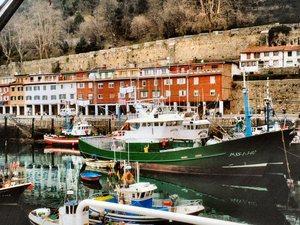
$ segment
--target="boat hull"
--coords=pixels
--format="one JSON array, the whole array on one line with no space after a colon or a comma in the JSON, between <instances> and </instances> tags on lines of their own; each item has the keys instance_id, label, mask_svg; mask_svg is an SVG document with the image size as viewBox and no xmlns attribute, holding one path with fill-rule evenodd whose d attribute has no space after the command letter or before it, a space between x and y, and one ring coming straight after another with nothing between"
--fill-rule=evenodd
<instances>
[{"instance_id":1,"label":"boat hull","mask_svg":"<svg viewBox=\"0 0 300 225\"><path fill-rule=\"evenodd\" d=\"M32 183L26 183L22 184L16 185L10 187L2 188L0 188L0 203L18 203L20 196L31 184Z\"/></svg>"},{"instance_id":2,"label":"boat hull","mask_svg":"<svg viewBox=\"0 0 300 225\"><path fill-rule=\"evenodd\" d=\"M45 144L61 146L77 146L79 138L77 137L59 137L48 135L44 135L44 142Z\"/></svg>"},{"instance_id":3,"label":"boat hull","mask_svg":"<svg viewBox=\"0 0 300 225\"><path fill-rule=\"evenodd\" d=\"M158 170L166 172L173 172L216 175L245 176L261 176L268 173L286 172L285 150L288 150L289 145L294 135L291 130L285 130L283 131L271 132L244 138L240 138L206 146L182 148L178 150L169 150L157 152L151 152L151 148L146 152L139 152L115 151L98 148L101 136L98 141L95 137L87 138L80 138L79 143L80 154L84 157L89 157L108 160L124 160L137 161L142 164L141 170Z\"/></svg>"},{"instance_id":4,"label":"boat hull","mask_svg":"<svg viewBox=\"0 0 300 225\"><path fill-rule=\"evenodd\" d=\"M100 173L92 171L84 171L86 172L82 172L80 175L80 177L83 181L88 182L99 182L99 181L102 176Z\"/></svg>"}]
</instances>

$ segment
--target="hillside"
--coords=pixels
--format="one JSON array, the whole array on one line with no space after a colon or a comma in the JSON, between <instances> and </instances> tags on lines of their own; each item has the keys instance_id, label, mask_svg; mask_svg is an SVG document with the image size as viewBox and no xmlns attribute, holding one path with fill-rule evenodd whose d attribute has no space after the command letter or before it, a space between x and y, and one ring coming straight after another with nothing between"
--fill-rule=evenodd
<instances>
[{"instance_id":1,"label":"hillside","mask_svg":"<svg viewBox=\"0 0 300 225\"><path fill-rule=\"evenodd\" d=\"M296 0L191 0L87 0L52 0L50 5L48 0L26 0L0 35L0 64L7 64L13 61L17 61L21 64L25 61L55 57L123 46L134 44L195 34L217 30L226 30L239 27L246 27L277 22L282 23L300 23L300 2Z\"/></svg>"}]
</instances>

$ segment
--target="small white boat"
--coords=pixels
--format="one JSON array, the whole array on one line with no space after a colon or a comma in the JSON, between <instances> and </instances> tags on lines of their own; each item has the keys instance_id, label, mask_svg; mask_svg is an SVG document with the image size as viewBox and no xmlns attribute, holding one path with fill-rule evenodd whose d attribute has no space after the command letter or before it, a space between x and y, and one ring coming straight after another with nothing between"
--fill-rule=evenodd
<instances>
[{"instance_id":1,"label":"small white boat","mask_svg":"<svg viewBox=\"0 0 300 225\"><path fill-rule=\"evenodd\" d=\"M62 129L62 134L58 136L54 134L45 134L44 137L44 141L46 144L55 145L66 145L73 146L78 145L78 143L79 137L86 136L90 136L92 133L92 125L90 124L86 121L82 119L78 120L80 121L75 122L71 128L68 128Z\"/></svg>"},{"instance_id":2,"label":"small white boat","mask_svg":"<svg viewBox=\"0 0 300 225\"><path fill-rule=\"evenodd\" d=\"M39 208L31 211L28 216L31 224L36 225L54 225L61 224L59 225L66 224L76 224L76 212L78 204L78 202L74 197L74 192L72 191L67 191L67 193L64 205L57 210L52 210L49 208ZM89 213L87 208L83 212L82 219L83 217L84 224L89 224Z\"/></svg>"}]
</instances>

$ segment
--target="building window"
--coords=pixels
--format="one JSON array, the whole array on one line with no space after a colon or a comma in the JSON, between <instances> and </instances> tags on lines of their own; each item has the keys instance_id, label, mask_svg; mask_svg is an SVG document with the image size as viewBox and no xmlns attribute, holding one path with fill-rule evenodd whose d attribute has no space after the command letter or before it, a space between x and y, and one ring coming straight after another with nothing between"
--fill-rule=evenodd
<instances>
[{"instance_id":1,"label":"building window","mask_svg":"<svg viewBox=\"0 0 300 225\"><path fill-rule=\"evenodd\" d=\"M198 90L194 90L194 96L197 97L199 96L199 91Z\"/></svg>"},{"instance_id":2,"label":"building window","mask_svg":"<svg viewBox=\"0 0 300 225\"><path fill-rule=\"evenodd\" d=\"M16 96L11 96L10 100L11 98L11 101L15 101L16 100Z\"/></svg>"},{"instance_id":3,"label":"building window","mask_svg":"<svg viewBox=\"0 0 300 225\"><path fill-rule=\"evenodd\" d=\"M83 94L79 94L78 97L79 100L82 100L83 98Z\"/></svg>"},{"instance_id":4,"label":"building window","mask_svg":"<svg viewBox=\"0 0 300 225\"><path fill-rule=\"evenodd\" d=\"M148 91L141 91L141 97L143 98L147 98L148 96Z\"/></svg>"},{"instance_id":5,"label":"building window","mask_svg":"<svg viewBox=\"0 0 300 225\"><path fill-rule=\"evenodd\" d=\"M160 97L160 91L158 90L153 90L152 92L152 96L158 98L156 97Z\"/></svg>"},{"instance_id":6,"label":"building window","mask_svg":"<svg viewBox=\"0 0 300 225\"><path fill-rule=\"evenodd\" d=\"M13 87L11 89L13 93L15 91L15 87Z\"/></svg>"},{"instance_id":7,"label":"building window","mask_svg":"<svg viewBox=\"0 0 300 225\"><path fill-rule=\"evenodd\" d=\"M194 85L198 85L199 83L199 77L194 77Z\"/></svg>"},{"instance_id":8,"label":"building window","mask_svg":"<svg viewBox=\"0 0 300 225\"><path fill-rule=\"evenodd\" d=\"M273 62L273 66L276 67L280 66L279 65L279 60L274 60Z\"/></svg>"},{"instance_id":9,"label":"building window","mask_svg":"<svg viewBox=\"0 0 300 225\"><path fill-rule=\"evenodd\" d=\"M28 87L26 87L26 91L31 91L32 89L32 87L30 86Z\"/></svg>"},{"instance_id":10,"label":"building window","mask_svg":"<svg viewBox=\"0 0 300 225\"><path fill-rule=\"evenodd\" d=\"M47 96L45 95L43 95L42 98L42 100L47 100Z\"/></svg>"},{"instance_id":11,"label":"building window","mask_svg":"<svg viewBox=\"0 0 300 225\"><path fill-rule=\"evenodd\" d=\"M172 85L172 79L164 79L164 85Z\"/></svg>"},{"instance_id":12,"label":"building window","mask_svg":"<svg viewBox=\"0 0 300 225\"><path fill-rule=\"evenodd\" d=\"M56 85L51 85L50 88L50 90L56 90Z\"/></svg>"},{"instance_id":13,"label":"building window","mask_svg":"<svg viewBox=\"0 0 300 225\"><path fill-rule=\"evenodd\" d=\"M64 89L64 85L62 83L60 86L60 89Z\"/></svg>"},{"instance_id":14,"label":"building window","mask_svg":"<svg viewBox=\"0 0 300 225\"><path fill-rule=\"evenodd\" d=\"M268 57L269 56L269 52L264 52L264 57Z\"/></svg>"},{"instance_id":15,"label":"building window","mask_svg":"<svg viewBox=\"0 0 300 225\"><path fill-rule=\"evenodd\" d=\"M119 98L125 98L125 94L123 93L119 93Z\"/></svg>"},{"instance_id":16,"label":"building window","mask_svg":"<svg viewBox=\"0 0 300 225\"><path fill-rule=\"evenodd\" d=\"M215 84L216 80L215 82L215 76L210 76L210 84Z\"/></svg>"},{"instance_id":17,"label":"building window","mask_svg":"<svg viewBox=\"0 0 300 225\"><path fill-rule=\"evenodd\" d=\"M85 84L83 83L78 83L78 86L77 87L81 89L85 88Z\"/></svg>"},{"instance_id":18,"label":"building window","mask_svg":"<svg viewBox=\"0 0 300 225\"><path fill-rule=\"evenodd\" d=\"M23 100L23 96L18 96L18 100Z\"/></svg>"},{"instance_id":19,"label":"building window","mask_svg":"<svg viewBox=\"0 0 300 225\"><path fill-rule=\"evenodd\" d=\"M292 51L288 51L287 53L288 57L291 57L292 55Z\"/></svg>"},{"instance_id":20,"label":"building window","mask_svg":"<svg viewBox=\"0 0 300 225\"><path fill-rule=\"evenodd\" d=\"M279 52L278 51L274 51L276 52L273 52L273 56L279 56Z\"/></svg>"},{"instance_id":21,"label":"building window","mask_svg":"<svg viewBox=\"0 0 300 225\"><path fill-rule=\"evenodd\" d=\"M104 88L104 84L103 83L99 83L98 85L98 89L103 89Z\"/></svg>"},{"instance_id":22,"label":"building window","mask_svg":"<svg viewBox=\"0 0 300 225\"><path fill-rule=\"evenodd\" d=\"M260 58L260 53L254 53L254 58L257 58L255 59Z\"/></svg>"},{"instance_id":23,"label":"building window","mask_svg":"<svg viewBox=\"0 0 300 225\"><path fill-rule=\"evenodd\" d=\"M210 96L215 96L216 94L214 89L211 89L210 92Z\"/></svg>"},{"instance_id":24,"label":"building window","mask_svg":"<svg viewBox=\"0 0 300 225\"><path fill-rule=\"evenodd\" d=\"M120 86L121 88L124 87L124 81L120 81Z\"/></svg>"},{"instance_id":25,"label":"building window","mask_svg":"<svg viewBox=\"0 0 300 225\"><path fill-rule=\"evenodd\" d=\"M40 90L40 86L34 86L34 91L39 91Z\"/></svg>"},{"instance_id":26,"label":"building window","mask_svg":"<svg viewBox=\"0 0 300 225\"><path fill-rule=\"evenodd\" d=\"M8 92L8 87L5 87L4 90L5 93Z\"/></svg>"},{"instance_id":27,"label":"building window","mask_svg":"<svg viewBox=\"0 0 300 225\"><path fill-rule=\"evenodd\" d=\"M60 100L66 99L66 94L60 94L59 97Z\"/></svg>"},{"instance_id":28,"label":"building window","mask_svg":"<svg viewBox=\"0 0 300 225\"><path fill-rule=\"evenodd\" d=\"M198 72L202 72L202 67L197 67L196 71Z\"/></svg>"},{"instance_id":29,"label":"building window","mask_svg":"<svg viewBox=\"0 0 300 225\"><path fill-rule=\"evenodd\" d=\"M30 96L26 96L26 100L32 100L32 97Z\"/></svg>"},{"instance_id":30,"label":"building window","mask_svg":"<svg viewBox=\"0 0 300 225\"><path fill-rule=\"evenodd\" d=\"M51 100L56 100L56 95L51 95Z\"/></svg>"},{"instance_id":31,"label":"building window","mask_svg":"<svg viewBox=\"0 0 300 225\"><path fill-rule=\"evenodd\" d=\"M186 90L180 90L179 92L179 96L186 96Z\"/></svg>"},{"instance_id":32,"label":"building window","mask_svg":"<svg viewBox=\"0 0 300 225\"><path fill-rule=\"evenodd\" d=\"M88 94L88 99L91 100L93 99L93 94Z\"/></svg>"},{"instance_id":33,"label":"building window","mask_svg":"<svg viewBox=\"0 0 300 225\"><path fill-rule=\"evenodd\" d=\"M291 60L289 60L286 62L288 66L292 66L293 65L293 61Z\"/></svg>"},{"instance_id":34,"label":"building window","mask_svg":"<svg viewBox=\"0 0 300 225\"><path fill-rule=\"evenodd\" d=\"M114 88L114 83L113 82L109 82L109 88Z\"/></svg>"},{"instance_id":35,"label":"building window","mask_svg":"<svg viewBox=\"0 0 300 225\"><path fill-rule=\"evenodd\" d=\"M156 79L154 79L154 86L158 86L158 80Z\"/></svg>"},{"instance_id":36,"label":"building window","mask_svg":"<svg viewBox=\"0 0 300 225\"><path fill-rule=\"evenodd\" d=\"M184 78L178 78L177 80L177 84L185 84L186 83L186 79Z\"/></svg>"},{"instance_id":37,"label":"building window","mask_svg":"<svg viewBox=\"0 0 300 225\"><path fill-rule=\"evenodd\" d=\"M47 90L47 86L43 86L43 90Z\"/></svg>"},{"instance_id":38,"label":"building window","mask_svg":"<svg viewBox=\"0 0 300 225\"><path fill-rule=\"evenodd\" d=\"M103 99L103 94L98 94L98 99Z\"/></svg>"},{"instance_id":39,"label":"building window","mask_svg":"<svg viewBox=\"0 0 300 225\"><path fill-rule=\"evenodd\" d=\"M89 89L93 88L93 83L91 82L88 83L88 88L91 88Z\"/></svg>"},{"instance_id":40,"label":"building window","mask_svg":"<svg viewBox=\"0 0 300 225\"><path fill-rule=\"evenodd\" d=\"M131 81L131 86L135 86L135 81Z\"/></svg>"},{"instance_id":41,"label":"building window","mask_svg":"<svg viewBox=\"0 0 300 225\"><path fill-rule=\"evenodd\" d=\"M18 87L18 91L23 91L23 87Z\"/></svg>"},{"instance_id":42,"label":"building window","mask_svg":"<svg viewBox=\"0 0 300 225\"><path fill-rule=\"evenodd\" d=\"M166 90L165 95L166 97L170 97L171 95L171 91L170 90Z\"/></svg>"},{"instance_id":43,"label":"building window","mask_svg":"<svg viewBox=\"0 0 300 225\"><path fill-rule=\"evenodd\" d=\"M70 99L74 99L75 98L75 94L70 94Z\"/></svg>"},{"instance_id":44,"label":"building window","mask_svg":"<svg viewBox=\"0 0 300 225\"><path fill-rule=\"evenodd\" d=\"M146 87L146 80L142 80L142 87Z\"/></svg>"},{"instance_id":45,"label":"building window","mask_svg":"<svg viewBox=\"0 0 300 225\"><path fill-rule=\"evenodd\" d=\"M300 56L300 51L297 51L297 56Z\"/></svg>"},{"instance_id":46,"label":"building window","mask_svg":"<svg viewBox=\"0 0 300 225\"><path fill-rule=\"evenodd\" d=\"M40 96L36 95L35 97L34 95L34 100L40 100Z\"/></svg>"}]
</instances>

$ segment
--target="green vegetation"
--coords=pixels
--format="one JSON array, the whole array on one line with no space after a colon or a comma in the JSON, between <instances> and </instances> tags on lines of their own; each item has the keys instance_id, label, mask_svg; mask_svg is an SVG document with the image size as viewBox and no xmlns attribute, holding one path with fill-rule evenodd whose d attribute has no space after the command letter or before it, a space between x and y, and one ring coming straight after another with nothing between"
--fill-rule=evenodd
<instances>
[{"instance_id":1,"label":"green vegetation","mask_svg":"<svg viewBox=\"0 0 300 225\"><path fill-rule=\"evenodd\" d=\"M270 0L264 0L256 3L248 0L100 0L52 0L50 5L48 0L26 0L21 6L18 11L0 34L0 65L14 61L18 61L21 65L24 60L40 59L64 55L98 50L110 47L117 47L131 44L205 32L257 25L278 22L300 22L300 2L295 0L288 1ZM285 44L289 32L288 27L279 26L271 30L269 43L273 45Z\"/></svg>"}]
</instances>

